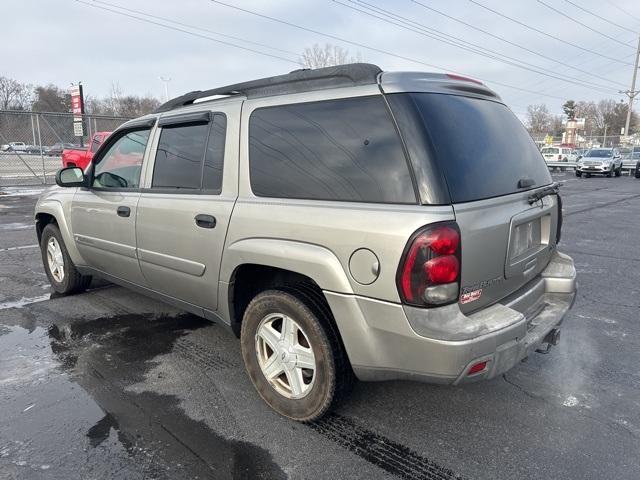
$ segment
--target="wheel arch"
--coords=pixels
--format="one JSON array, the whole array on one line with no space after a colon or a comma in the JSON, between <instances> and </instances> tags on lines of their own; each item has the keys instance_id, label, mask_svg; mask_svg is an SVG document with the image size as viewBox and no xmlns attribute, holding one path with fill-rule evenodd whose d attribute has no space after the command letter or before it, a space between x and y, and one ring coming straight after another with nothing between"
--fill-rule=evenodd
<instances>
[{"instance_id":1,"label":"wheel arch","mask_svg":"<svg viewBox=\"0 0 640 480\"><path fill-rule=\"evenodd\" d=\"M226 294L229 322L234 333L239 334L243 313L251 299L258 293L266 289L296 285L304 285L317 295L326 303L323 290L329 290L342 293L354 293L345 272L337 257L328 249L316 245L285 240L269 239L248 239L234 243L226 250L221 269L220 281L228 286Z\"/></svg>"},{"instance_id":2,"label":"wheel arch","mask_svg":"<svg viewBox=\"0 0 640 480\"><path fill-rule=\"evenodd\" d=\"M75 265L81 265L85 263L82 257L76 247L71 230L64 214L64 211L61 203L54 200L46 200L38 203L35 214L35 221L38 243L40 243L43 230L47 225L52 223L56 225L60 232L70 257Z\"/></svg>"}]
</instances>

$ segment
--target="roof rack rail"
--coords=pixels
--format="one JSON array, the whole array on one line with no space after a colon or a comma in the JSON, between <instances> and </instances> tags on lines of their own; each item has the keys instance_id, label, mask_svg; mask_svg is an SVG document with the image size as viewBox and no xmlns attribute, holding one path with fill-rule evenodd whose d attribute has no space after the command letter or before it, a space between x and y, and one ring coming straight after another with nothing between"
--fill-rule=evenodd
<instances>
[{"instance_id":1,"label":"roof rack rail","mask_svg":"<svg viewBox=\"0 0 640 480\"><path fill-rule=\"evenodd\" d=\"M170 100L158 107L155 111L157 113L169 111L186 105L193 104L196 99L219 95L244 95L248 98L252 98L310 91L340 87L364 85L377 83L378 76L382 71L378 66L366 63L353 63L343 65L314 69L299 69L286 74L249 81L203 91L193 91Z\"/></svg>"}]
</instances>

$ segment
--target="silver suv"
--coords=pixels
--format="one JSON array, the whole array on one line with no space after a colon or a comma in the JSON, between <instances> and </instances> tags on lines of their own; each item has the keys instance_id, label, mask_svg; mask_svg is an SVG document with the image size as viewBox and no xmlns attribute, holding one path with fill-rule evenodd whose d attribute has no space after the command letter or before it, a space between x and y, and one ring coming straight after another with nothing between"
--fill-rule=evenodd
<instances>
[{"instance_id":1,"label":"silver suv","mask_svg":"<svg viewBox=\"0 0 640 480\"><path fill-rule=\"evenodd\" d=\"M575 299L575 271L572 259L558 251L562 214L561 202L542 156L521 123L491 90L472 79L442 74L382 71L372 64L355 64L323 69L307 70L184 95L161 106L156 113L125 123L99 148L86 172L72 166L57 172L58 187L45 192L36 205L35 220L45 268L55 291L65 294L85 289L94 275L142 292L229 327L239 337L247 372L261 397L280 414L303 422L317 419L347 392L354 378L367 381L405 379L457 385L502 374L532 352L558 343L560 323Z\"/></svg>"}]
</instances>

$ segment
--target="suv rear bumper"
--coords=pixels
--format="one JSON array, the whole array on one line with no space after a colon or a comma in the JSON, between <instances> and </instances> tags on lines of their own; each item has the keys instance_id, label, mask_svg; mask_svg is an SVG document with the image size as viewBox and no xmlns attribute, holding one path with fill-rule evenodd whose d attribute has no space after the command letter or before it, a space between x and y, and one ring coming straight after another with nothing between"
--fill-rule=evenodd
<instances>
[{"instance_id":1,"label":"suv rear bumper","mask_svg":"<svg viewBox=\"0 0 640 480\"><path fill-rule=\"evenodd\" d=\"M462 314L456 304L438 309L422 309L408 308L401 305L357 296L325 292L339 329L356 376L363 381L406 379L447 384L456 384L492 378L507 371L543 344L549 332L558 328L575 299L576 291L575 269L571 257L555 252L550 263L543 272L522 288L499 303L469 315ZM467 375L472 366L487 361L486 368L474 374Z\"/></svg>"}]
</instances>

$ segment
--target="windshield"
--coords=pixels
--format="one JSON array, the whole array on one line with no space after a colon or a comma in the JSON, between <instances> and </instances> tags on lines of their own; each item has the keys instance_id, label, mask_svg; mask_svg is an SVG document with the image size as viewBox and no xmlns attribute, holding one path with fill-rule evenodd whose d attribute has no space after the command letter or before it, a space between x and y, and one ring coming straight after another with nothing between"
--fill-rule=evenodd
<instances>
[{"instance_id":1,"label":"windshield","mask_svg":"<svg viewBox=\"0 0 640 480\"><path fill-rule=\"evenodd\" d=\"M542 154L557 154L559 153L559 149L557 148L543 148L541 151Z\"/></svg>"},{"instance_id":2,"label":"windshield","mask_svg":"<svg viewBox=\"0 0 640 480\"><path fill-rule=\"evenodd\" d=\"M418 113L418 121L425 127L426 133L416 132L414 126L400 124L408 143L413 141L409 136L422 134L426 137L424 158L418 161L423 164L429 163L436 173L444 176L451 201L455 203L472 201L505 195L550 184L552 180L545 162L532 138L518 119L505 105L494 101L455 95L427 93L388 94L393 108L400 102L410 101ZM526 184L526 188L519 188L519 184ZM417 163L413 157L412 163Z\"/></svg>"},{"instance_id":3,"label":"windshield","mask_svg":"<svg viewBox=\"0 0 640 480\"><path fill-rule=\"evenodd\" d=\"M610 150L599 149L597 150L591 150L584 156L589 157L596 157L600 158L607 157L612 157L612 151Z\"/></svg>"}]
</instances>

